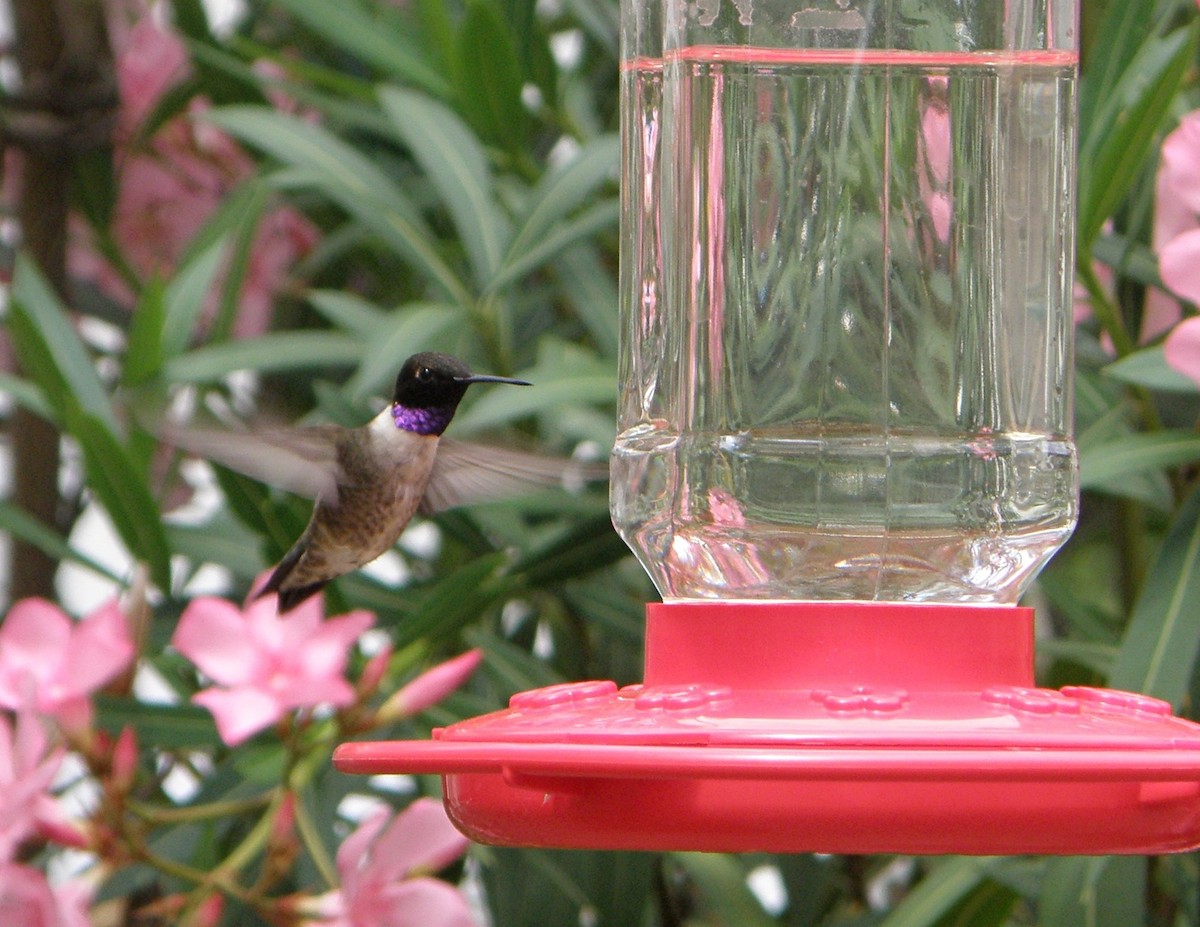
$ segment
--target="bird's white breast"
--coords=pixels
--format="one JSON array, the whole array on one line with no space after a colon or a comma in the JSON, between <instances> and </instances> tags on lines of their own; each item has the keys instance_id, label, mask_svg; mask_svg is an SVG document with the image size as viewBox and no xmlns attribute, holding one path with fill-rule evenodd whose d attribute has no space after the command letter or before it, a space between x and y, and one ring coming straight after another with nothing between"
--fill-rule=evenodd
<instances>
[{"instance_id":1,"label":"bird's white breast","mask_svg":"<svg viewBox=\"0 0 1200 927\"><path fill-rule=\"evenodd\" d=\"M417 434L395 426L389 406L370 421L368 427L372 454L379 463L381 472L390 474L402 484L411 484L418 496L423 492L426 479L432 466L438 443L437 437Z\"/></svg>"}]
</instances>

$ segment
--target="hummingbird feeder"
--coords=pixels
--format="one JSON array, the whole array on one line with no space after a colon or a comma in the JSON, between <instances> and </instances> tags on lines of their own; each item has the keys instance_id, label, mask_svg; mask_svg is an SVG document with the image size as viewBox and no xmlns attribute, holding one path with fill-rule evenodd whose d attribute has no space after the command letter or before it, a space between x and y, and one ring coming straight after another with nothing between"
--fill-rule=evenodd
<instances>
[{"instance_id":1,"label":"hummingbird feeder","mask_svg":"<svg viewBox=\"0 0 1200 927\"><path fill-rule=\"evenodd\" d=\"M1033 610L1014 604L1075 526L1078 503L1077 457L1070 432L1077 0L930 0L623 0L622 113L621 392L611 478L612 519L664 596L647 610L644 682L624 687L599 679L514 694L507 709L436 730L432 741L344 743L334 756L338 768L353 773L441 773L447 812L464 833L482 843L609 849L874 853L1157 853L1200 847L1200 726L1173 716L1170 704L1143 695L1092 687L1039 688L1035 683Z\"/></svg>"}]
</instances>

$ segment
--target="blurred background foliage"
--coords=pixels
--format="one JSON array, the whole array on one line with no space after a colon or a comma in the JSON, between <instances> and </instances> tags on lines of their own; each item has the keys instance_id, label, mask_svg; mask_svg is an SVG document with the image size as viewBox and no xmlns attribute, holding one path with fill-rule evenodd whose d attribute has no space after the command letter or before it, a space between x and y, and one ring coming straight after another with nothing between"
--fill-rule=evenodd
<instances>
[{"instance_id":1,"label":"blurred background foliage","mask_svg":"<svg viewBox=\"0 0 1200 927\"><path fill-rule=\"evenodd\" d=\"M480 370L532 379L537 390L469 394L451 432L563 454L605 455L613 437L617 333L618 7L612 0L252 0L218 23L197 0L177 0L154 11L183 55L175 70L135 28L111 30L122 94L115 147L94 147L72 159L67 285L7 239L14 270L4 324L15 363L2 377L10 425L19 413L49 422L64 439L53 524L34 517L19 496L0 504L0 528L53 560L64 601L91 575L124 585L129 571L88 546L78 524L95 510L161 593L145 654L178 693L190 691L166 645L184 601L213 584L236 596L287 548L306 522L308 505L228 471L197 475L157 442L153 424L181 407L360 424L407 354L422 348L455 352ZM1085 492L1081 527L1030 595L1044 623L1038 676L1046 684L1106 684L1154 693L1195 717L1200 619L1197 387L1168 368L1156 340L1138 343L1150 296L1160 284L1152 238L1159 145L1184 114L1199 107L1196 5L1190 0L1084 0L1079 265L1092 316L1079 326L1077 413ZM1200 857L940 859L561 852L476 847L469 862L494 927L734 925L1152 927L1200 924ZM639 679L643 606L655 593L610 527L604 491L537 496L447 513L410 531L386 566L338 581L326 609L371 608L397 648L394 675L476 645L488 655L470 686L388 736L427 737L430 727L503 706L511 692L573 678ZM104 726L134 725L143 744L212 757L204 797L236 797L280 759L270 739L230 755L200 709L113 699L101 705ZM373 787L325 769L316 773L310 800L329 833L343 796ZM181 824L162 844L198 841L189 861L200 869L232 835ZM169 71L131 114L127 54L140 55L149 77ZM143 891L157 875L133 865L109 882L108 895ZM139 202L134 192L152 180L167 185L163 201ZM152 169L156 165L196 195L196 206ZM262 267L270 250L282 248L281 271Z\"/></svg>"}]
</instances>

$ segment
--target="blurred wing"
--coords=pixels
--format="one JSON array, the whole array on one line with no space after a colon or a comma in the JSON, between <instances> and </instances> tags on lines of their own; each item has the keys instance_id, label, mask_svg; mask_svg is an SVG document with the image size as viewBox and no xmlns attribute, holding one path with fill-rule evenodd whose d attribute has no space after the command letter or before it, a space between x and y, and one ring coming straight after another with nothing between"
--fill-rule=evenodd
<instances>
[{"instance_id":1,"label":"blurred wing","mask_svg":"<svg viewBox=\"0 0 1200 927\"><path fill-rule=\"evenodd\" d=\"M265 427L243 432L229 430L176 428L163 435L164 440L186 451L275 487L303 496L332 503L336 501L339 470L337 455L338 439L344 430L332 424L306 427Z\"/></svg>"},{"instance_id":2,"label":"blurred wing","mask_svg":"<svg viewBox=\"0 0 1200 927\"><path fill-rule=\"evenodd\" d=\"M608 463L548 457L514 450L478 445L442 438L439 443L432 474L421 504L421 511L427 514L459 506L525 495L550 488L578 491L587 483L607 479Z\"/></svg>"}]
</instances>

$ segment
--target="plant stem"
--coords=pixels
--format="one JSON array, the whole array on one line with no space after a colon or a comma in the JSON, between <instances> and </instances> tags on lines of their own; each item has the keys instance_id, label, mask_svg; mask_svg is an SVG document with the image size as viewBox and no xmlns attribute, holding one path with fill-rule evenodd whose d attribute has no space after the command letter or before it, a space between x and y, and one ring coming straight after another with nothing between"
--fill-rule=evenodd
<instances>
[{"instance_id":1,"label":"plant stem","mask_svg":"<svg viewBox=\"0 0 1200 927\"><path fill-rule=\"evenodd\" d=\"M254 826L242 841L214 870L214 874L223 876L239 871L264 848L268 840L283 800L284 792L281 787L272 793L270 805Z\"/></svg>"},{"instance_id":2,"label":"plant stem","mask_svg":"<svg viewBox=\"0 0 1200 927\"><path fill-rule=\"evenodd\" d=\"M333 859L330 855L301 796L297 793L295 805L296 825L298 833L314 864L329 888L340 885L340 879Z\"/></svg>"},{"instance_id":3,"label":"plant stem","mask_svg":"<svg viewBox=\"0 0 1200 927\"><path fill-rule=\"evenodd\" d=\"M1103 331L1109 335L1118 357L1123 357L1136 350L1136 344L1126 328L1117 307L1109 297L1095 271L1090 253L1081 253L1077 268L1077 275L1087 291L1092 310Z\"/></svg>"},{"instance_id":4,"label":"plant stem","mask_svg":"<svg viewBox=\"0 0 1200 927\"><path fill-rule=\"evenodd\" d=\"M219 868L210 872L206 872L157 854L144 846L137 849L135 855L142 862L162 872L200 887L209 887L217 889L248 904L255 905L260 902L235 881L229 879L226 872Z\"/></svg>"},{"instance_id":5,"label":"plant stem","mask_svg":"<svg viewBox=\"0 0 1200 927\"><path fill-rule=\"evenodd\" d=\"M144 821L154 824L184 823L233 816L265 807L270 803L272 795L268 794L246 799L222 801L184 807L162 807L139 801L131 798L126 800L126 806L131 812Z\"/></svg>"}]
</instances>

